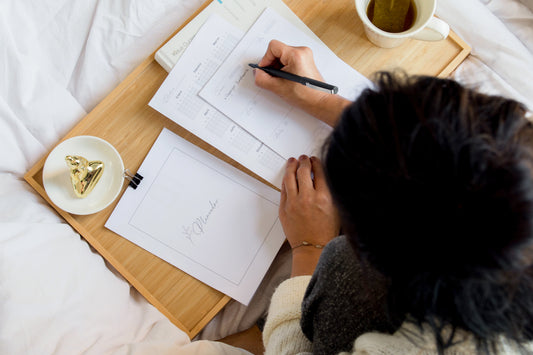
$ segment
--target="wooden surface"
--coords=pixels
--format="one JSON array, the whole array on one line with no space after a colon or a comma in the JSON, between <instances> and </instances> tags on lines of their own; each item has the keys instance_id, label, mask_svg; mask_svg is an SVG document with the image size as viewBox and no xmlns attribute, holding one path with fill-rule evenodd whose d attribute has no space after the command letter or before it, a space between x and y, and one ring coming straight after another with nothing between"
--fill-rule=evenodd
<instances>
[{"instance_id":1,"label":"wooden surface","mask_svg":"<svg viewBox=\"0 0 533 355\"><path fill-rule=\"evenodd\" d=\"M426 42L414 40L408 40L397 48L385 49L377 47L368 41L364 33L364 27L356 12L354 0L337 0L333 1L319 0L284 0L287 5L297 14L320 39L344 61L370 79L373 72L380 70L391 70L400 68L411 74L421 74L447 77L466 57L470 51L470 47L452 31L446 40L435 42Z\"/></svg>"},{"instance_id":2,"label":"wooden surface","mask_svg":"<svg viewBox=\"0 0 533 355\"><path fill-rule=\"evenodd\" d=\"M101 212L86 216L71 215L55 207L48 198L42 184L42 170L47 154L26 173L25 178L36 191L46 199L69 224L75 229L149 301L175 324L193 337L203 328L230 299L225 295L207 286L155 256L105 228L104 224L110 215L118 200ZM468 46L453 33L447 40L439 42L428 42L410 41L395 49L382 49L375 47L366 40L361 23L356 14L353 0L337 0L333 2L322 0L285 0L294 11L323 41L345 61L367 76L380 69L402 68L409 73L448 76L470 52ZM126 168L136 172L163 127L167 128L220 158L238 167L253 176L257 176L149 107L148 103L168 74L156 63L152 54L142 63L92 111L62 139L80 135L92 135L100 137L109 142L120 152ZM197 13L205 7L207 3L199 9Z\"/></svg>"}]
</instances>

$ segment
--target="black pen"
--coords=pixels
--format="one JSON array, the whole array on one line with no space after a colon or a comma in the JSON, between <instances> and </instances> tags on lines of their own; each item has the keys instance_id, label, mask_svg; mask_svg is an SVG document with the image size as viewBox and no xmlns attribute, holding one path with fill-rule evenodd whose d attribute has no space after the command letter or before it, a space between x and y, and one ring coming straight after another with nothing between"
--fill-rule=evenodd
<instances>
[{"instance_id":1,"label":"black pen","mask_svg":"<svg viewBox=\"0 0 533 355\"><path fill-rule=\"evenodd\" d=\"M296 75L294 74L277 69L269 67L261 67L256 64L250 63L249 66L255 69L260 69L273 76L281 78L302 84L308 87L319 90L334 94L338 93L338 89L336 86L332 85L313 79Z\"/></svg>"}]
</instances>

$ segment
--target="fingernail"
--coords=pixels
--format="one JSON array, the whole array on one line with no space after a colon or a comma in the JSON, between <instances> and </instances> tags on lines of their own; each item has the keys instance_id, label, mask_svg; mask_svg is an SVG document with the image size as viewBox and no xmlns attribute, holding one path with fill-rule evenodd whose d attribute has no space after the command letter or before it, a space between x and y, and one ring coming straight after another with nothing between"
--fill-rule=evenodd
<instances>
[{"instance_id":1,"label":"fingernail","mask_svg":"<svg viewBox=\"0 0 533 355\"><path fill-rule=\"evenodd\" d=\"M309 158L305 155L301 155L299 158L300 161Z\"/></svg>"},{"instance_id":2,"label":"fingernail","mask_svg":"<svg viewBox=\"0 0 533 355\"><path fill-rule=\"evenodd\" d=\"M288 159L287 163L292 163L296 161L297 160L293 157L292 157Z\"/></svg>"}]
</instances>

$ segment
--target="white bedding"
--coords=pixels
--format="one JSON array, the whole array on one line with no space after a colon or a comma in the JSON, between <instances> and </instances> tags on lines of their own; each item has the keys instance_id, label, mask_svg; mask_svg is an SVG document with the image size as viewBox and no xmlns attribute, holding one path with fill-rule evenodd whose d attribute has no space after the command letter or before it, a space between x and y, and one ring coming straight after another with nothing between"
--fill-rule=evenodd
<instances>
[{"instance_id":1,"label":"white bedding","mask_svg":"<svg viewBox=\"0 0 533 355\"><path fill-rule=\"evenodd\" d=\"M70 228L23 179L24 173L121 81L181 23L201 5L202 0L2 0L0 6L0 354L202 353L231 352L235 350L206 342L189 344L190 340L144 299ZM453 75L458 81L479 87L483 91L515 98L533 108L533 0L440 0L437 14L449 23L456 32L472 46L472 54ZM248 311L236 304L231 304L202 334L202 338L216 338L252 324L264 312L265 300L256 300ZM280 276L288 274L285 257L269 281L274 284Z\"/></svg>"}]
</instances>

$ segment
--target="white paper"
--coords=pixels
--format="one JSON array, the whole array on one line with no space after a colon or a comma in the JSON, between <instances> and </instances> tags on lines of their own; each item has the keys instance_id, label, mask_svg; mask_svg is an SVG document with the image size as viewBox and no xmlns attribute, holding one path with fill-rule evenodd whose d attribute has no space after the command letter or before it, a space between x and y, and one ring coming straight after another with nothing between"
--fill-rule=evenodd
<instances>
[{"instance_id":1,"label":"white paper","mask_svg":"<svg viewBox=\"0 0 533 355\"><path fill-rule=\"evenodd\" d=\"M355 99L363 89L371 85L369 80L345 63L323 44L311 38L273 10L268 7L258 19L200 92L199 95L247 131L285 158L296 157L302 154L316 154L322 145L324 138L330 133L330 127L304 112L289 105L273 93L259 88L255 85L253 72L247 63L258 63L264 54L270 40L277 39L290 45L310 47L313 51L316 64L326 82L338 86L340 95L351 100Z\"/></svg>"},{"instance_id":2,"label":"white paper","mask_svg":"<svg viewBox=\"0 0 533 355\"><path fill-rule=\"evenodd\" d=\"M267 186L169 131L164 129L148 154L138 172L144 177L137 189L127 188L105 226L113 231L203 282L244 304L248 304L285 238L278 217L279 192Z\"/></svg>"},{"instance_id":3,"label":"white paper","mask_svg":"<svg viewBox=\"0 0 533 355\"><path fill-rule=\"evenodd\" d=\"M217 14L212 14L198 32L186 51L180 58L152 99L149 105L164 115L226 154L275 186L280 188L286 159L276 153L202 99L197 95L200 90L243 36L244 32L230 24Z\"/></svg>"}]
</instances>

